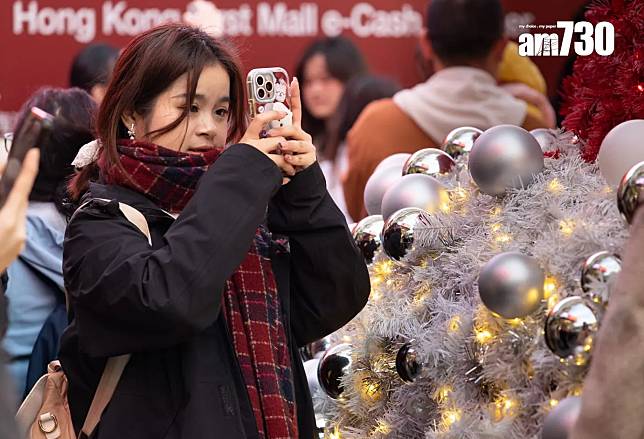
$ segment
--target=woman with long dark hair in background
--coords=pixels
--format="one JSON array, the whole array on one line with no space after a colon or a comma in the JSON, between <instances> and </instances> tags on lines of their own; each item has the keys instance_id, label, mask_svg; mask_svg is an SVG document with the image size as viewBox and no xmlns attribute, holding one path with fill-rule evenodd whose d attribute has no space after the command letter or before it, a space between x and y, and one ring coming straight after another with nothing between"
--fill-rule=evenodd
<instances>
[{"instance_id":1,"label":"woman with long dark hair in background","mask_svg":"<svg viewBox=\"0 0 644 439\"><path fill-rule=\"evenodd\" d=\"M360 51L349 39L342 37L335 37L314 41L304 52L295 70L295 76L301 80L303 105L302 112L302 128L311 135L320 155L325 153L329 139L329 124L338 107L348 81L355 76L367 73L367 65Z\"/></svg>"}]
</instances>

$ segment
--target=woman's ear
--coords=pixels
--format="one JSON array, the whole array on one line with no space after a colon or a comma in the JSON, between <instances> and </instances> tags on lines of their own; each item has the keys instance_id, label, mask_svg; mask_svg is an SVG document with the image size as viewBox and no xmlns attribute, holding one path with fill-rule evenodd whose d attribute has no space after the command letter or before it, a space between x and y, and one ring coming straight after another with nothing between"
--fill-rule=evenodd
<instances>
[{"instance_id":1,"label":"woman's ear","mask_svg":"<svg viewBox=\"0 0 644 439\"><path fill-rule=\"evenodd\" d=\"M130 114L124 114L121 116L121 120L125 126L129 129L131 128L133 124L137 124L135 119L134 114L128 113Z\"/></svg>"}]
</instances>

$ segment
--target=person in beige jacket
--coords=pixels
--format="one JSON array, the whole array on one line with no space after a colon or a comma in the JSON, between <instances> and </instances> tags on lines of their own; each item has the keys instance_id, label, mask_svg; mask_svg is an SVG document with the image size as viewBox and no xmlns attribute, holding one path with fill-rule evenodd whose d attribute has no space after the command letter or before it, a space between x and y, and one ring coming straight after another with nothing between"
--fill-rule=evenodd
<instances>
[{"instance_id":1,"label":"person in beige jacket","mask_svg":"<svg viewBox=\"0 0 644 439\"><path fill-rule=\"evenodd\" d=\"M631 225L630 236L623 254L622 270L611 292L611 299L599 331L591 365L583 387L581 412L569 439L644 439L644 344L644 282L642 276L644 269L644 192L640 191L640 204Z\"/></svg>"},{"instance_id":2,"label":"person in beige jacket","mask_svg":"<svg viewBox=\"0 0 644 439\"><path fill-rule=\"evenodd\" d=\"M349 214L356 222L366 215L363 200L364 188L369 177L381 160L395 153L411 153L427 147L439 147L448 133L457 127L472 126L483 130L499 124L511 124L521 126L529 130L541 127L554 127L554 113L545 95L545 82L536 66L527 58L518 57L516 44L509 44L503 35L503 11L499 0L432 0L427 11L427 30L420 40L424 57L433 63L435 73L426 81L412 88L399 92L391 99L378 100L367 106L350 131L347 138L349 167L342 182ZM514 82L501 87L500 82Z\"/></svg>"}]
</instances>

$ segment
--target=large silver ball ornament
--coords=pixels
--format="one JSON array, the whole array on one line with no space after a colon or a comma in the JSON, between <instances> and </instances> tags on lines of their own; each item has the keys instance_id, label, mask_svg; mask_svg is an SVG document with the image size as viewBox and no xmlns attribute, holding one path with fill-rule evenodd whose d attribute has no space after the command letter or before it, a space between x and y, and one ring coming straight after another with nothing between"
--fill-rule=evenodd
<instances>
[{"instance_id":1,"label":"large silver ball ornament","mask_svg":"<svg viewBox=\"0 0 644 439\"><path fill-rule=\"evenodd\" d=\"M471 151L476 140L483 132L482 130L472 127L461 127L453 130L447 135L443 143L442 148L445 152L455 159L462 157L466 158Z\"/></svg>"},{"instance_id":2,"label":"large silver ball ornament","mask_svg":"<svg viewBox=\"0 0 644 439\"><path fill-rule=\"evenodd\" d=\"M349 373L352 362L351 354L353 350L349 344L339 344L327 351L320 361L318 367L318 381L321 387L328 396L334 399L338 399L342 394L344 389L341 383L342 377Z\"/></svg>"},{"instance_id":3,"label":"large silver ball ornament","mask_svg":"<svg viewBox=\"0 0 644 439\"><path fill-rule=\"evenodd\" d=\"M409 343L405 343L399 350L396 357L396 370L401 379L406 382L414 382L423 372L425 366L416 348L415 348Z\"/></svg>"},{"instance_id":4,"label":"large silver ball ornament","mask_svg":"<svg viewBox=\"0 0 644 439\"><path fill-rule=\"evenodd\" d=\"M562 300L553 307L548 314L545 324L545 342L552 352L569 363L584 366L590 358L595 335L599 327L597 315L591 304L581 297L573 296Z\"/></svg>"},{"instance_id":5,"label":"large silver ball ornament","mask_svg":"<svg viewBox=\"0 0 644 439\"><path fill-rule=\"evenodd\" d=\"M628 171L621 180L617 190L617 202L618 208L623 218L630 224L633 220L635 212L640 205L644 203L644 162L639 162Z\"/></svg>"},{"instance_id":6,"label":"large silver ball ornament","mask_svg":"<svg viewBox=\"0 0 644 439\"><path fill-rule=\"evenodd\" d=\"M377 215L381 214L382 200L387 190L391 188L394 184L402 178L402 165L398 166L390 166L378 169L371 175L366 184L364 194L364 202L366 210L369 215Z\"/></svg>"},{"instance_id":7,"label":"large silver ball ornament","mask_svg":"<svg viewBox=\"0 0 644 439\"><path fill-rule=\"evenodd\" d=\"M387 157L380 162L375 169L374 172L381 169L392 167L398 167L399 170L401 170L406 162L412 154L410 153L396 153Z\"/></svg>"},{"instance_id":8,"label":"large silver ball ornament","mask_svg":"<svg viewBox=\"0 0 644 439\"><path fill-rule=\"evenodd\" d=\"M449 205L449 194L443 185L436 179L428 175L420 174L411 174L403 177L397 181L388 189L383 198L382 203L381 210L383 218L387 219L395 212L401 209L411 207L416 207L431 213L435 213Z\"/></svg>"},{"instance_id":9,"label":"large silver ball ornament","mask_svg":"<svg viewBox=\"0 0 644 439\"><path fill-rule=\"evenodd\" d=\"M540 305L543 298L545 277L544 272L535 258L516 252L507 252L495 256L487 262L480 272L478 280L479 294L484 305L492 311L507 319L524 317L535 311Z\"/></svg>"},{"instance_id":10,"label":"large silver ball ornament","mask_svg":"<svg viewBox=\"0 0 644 439\"><path fill-rule=\"evenodd\" d=\"M417 226L422 220L429 224L429 214L422 209L413 207L399 210L393 214L385 223L382 234L382 242L385 253L393 260L399 260L405 256L408 252L414 249L414 234Z\"/></svg>"},{"instance_id":11,"label":"large silver ball ornament","mask_svg":"<svg viewBox=\"0 0 644 439\"><path fill-rule=\"evenodd\" d=\"M383 217L380 215L371 215L361 220L353 229L353 237L367 264L371 264L374 260L377 252L381 246L381 235L384 224Z\"/></svg>"},{"instance_id":12,"label":"large silver ball ornament","mask_svg":"<svg viewBox=\"0 0 644 439\"><path fill-rule=\"evenodd\" d=\"M581 271L580 282L582 290L587 293L592 300L597 303L606 305L608 301L609 288L615 280L617 274L621 273L621 260L618 255L605 251L601 251L590 256L584 263Z\"/></svg>"},{"instance_id":13,"label":"large silver ball ornament","mask_svg":"<svg viewBox=\"0 0 644 439\"><path fill-rule=\"evenodd\" d=\"M451 170L456 163L452 157L442 150L435 148L427 148L418 151L411 155L404 165L402 170L403 175L414 174L423 174L431 176L435 176L445 174L451 171Z\"/></svg>"},{"instance_id":14,"label":"large silver ball ornament","mask_svg":"<svg viewBox=\"0 0 644 439\"><path fill-rule=\"evenodd\" d=\"M530 133L538 142L543 152L548 152L554 150L553 145L556 139L556 136L552 130L544 128L536 128L538 129L531 130Z\"/></svg>"},{"instance_id":15,"label":"large silver ball ornament","mask_svg":"<svg viewBox=\"0 0 644 439\"><path fill-rule=\"evenodd\" d=\"M581 410L581 398L577 396L571 396L562 400L549 412L544 421L541 438L544 439L567 439L571 433L578 418Z\"/></svg>"},{"instance_id":16,"label":"large silver ball ornament","mask_svg":"<svg viewBox=\"0 0 644 439\"><path fill-rule=\"evenodd\" d=\"M333 343L331 336L328 336L321 339L315 341L306 345L300 349L301 354L304 360L306 361L317 358L321 358L325 353L328 349L332 347Z\"/></svg>"},{"instance_id":17,"label":"large silver ball ornament","mask_svg":"<svg viewBox=\"0 0 644 439\"><path fill-rule=\"evenodd\" d=\"M489 129L478 137L470 154L468 163L471 176L482 192L491 195L502 195L510 188L520 188L528 186L532 181L535 175L541 172L544 166L543 152L536 139L527 131L521 127L510 125L500 125Z\"/></svg>"}]
</instances>

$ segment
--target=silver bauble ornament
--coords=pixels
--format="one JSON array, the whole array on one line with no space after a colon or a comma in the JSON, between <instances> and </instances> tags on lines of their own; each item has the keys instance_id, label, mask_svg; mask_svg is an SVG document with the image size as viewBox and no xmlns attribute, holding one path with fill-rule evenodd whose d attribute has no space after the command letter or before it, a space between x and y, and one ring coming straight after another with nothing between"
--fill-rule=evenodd
<instances>
[{"instance_id":1,"label":"silver bauble ornament","mask_svg":"<svg viewBox=\"0 0 644 439\"><path fill-rule=\"evenodd\" d=\"M471 151L476 140L483 132L482 130L472 127L461 127L453 130L447 135L441 148L454 159L462 158L460 157L466 158Z\"/></svg>"},{"instance_id":2,"label":"silver bauble ornament","mask_svg":"<svg viewBox=\"0 0 644 439\"><path fill-rule=\"evenodd\" d=\"M452 157L442 150L435 148L427 148L418 151L411 155L405 163L403 167L403 175L414 174L423 174L431 176L435 176L449 173L456 163Z\"/></svg>"},{"instance_id":3,"label":"silver bauble ornament","mask_svg":"<svg viewBox=\"0 0 644 439\"><path fill-rule=\"evenodd\" d=\"M536 139L527 131L521 127L510 125L500 125L489 129L478 137L470 154L468 163L470 174L482 192L491 195L502 195L510 188L520 188L528 186L532 181L535 175L541 172L544 166L543 153Z\"/></svg>"},{"instance_id":4,"label":"silver bauble ornament","mask_svg":"<svg viewBox=\"0 0 644 439\"><path fill-rule=\"evenodd\" d=\"M351 354L353 350L349 344L339 344L328 350L322 358L318 366L318 380L321 387L328 396L334 399L338 399L342 394L344 389L341 383L341 378L349 372L352 362Z\"/></svg>"},{"instance_id":5,"label":"silver bauble ornament","mask_svg":"<svg viewBox=\"0 0 644 439\"><path fill-rule=\"evenodd\" d=\"M382 201L386 191L392 187L396 182L402 178L402 165L400 166L391 166L378 169L371 175L366 184L364 192L364 202L366 210L369 215L376 215L381 214Z\"/></svg>"},{"instance_id":6,"label":"silver bauble ornament","mask_svg":"<svg viewBox=\"0 0 644 439\"><path fill-rule=\"evenodd\" d=\"M382 239L383 250L392 260L399 260L403 257L410 251L414 249L414 235L416 227L423 219L428 222L429 213L421 209L412 207L399 210L393 214L385 223L383 228Z\"/></svg>"},{"instance_id":7,"label":"silver bauble ornament","mask_svg":"<svg viewBox=\"0 0 644 439\"><path fill-rule=\"evenodd\" d=\"M390 217L393 213L401 209L411 207L416 207L431 213L435 213L449 205L449 194L443 185L436 179L428 175L420 174L411 174L403 177L392 185L386 192L382 200L381 213L385 220Z\"/></svg>"},{"instance_id":8,"label":"silver bauble ornament","mask_svg":"<svg viewBox=\"0 0 644 439\"><path fill-rule=\"evenodd\" d=\"M595 335L599 327L597 315L590 302L578 296L573 296L564 299L557 303L549 312L545 323L545 341L550 350L559 357L571 363L581 366L585 365L590 357Z\"/></svg>"},{"instance_id":9,"label":"silver bauble ornament","mask_svg":"<svg viewBox=\"0 0 644 439\"><path fill-rule=\"evenodd\" d=\"M571 433L580 413L581 407L581 398L577 396L571 396L560 401L547 415L544 420L541 439L567 439Z\"/></svg>"},{"instance_id":10,"label":"silver bauble ornament","mask_svg":"<svg viewBox=\"0 0 644 439\"><path fill-rule=\"evenodd\" d=\"M582 290L587 293L594 302L606 305L608 301L609 288L616 276L621 270L621 260L618 255L605 251L601 251L590 256L584 263L581 271L580 282Z\"/></svg>"},{"instance_id":11,"label":"silver bauble ornament","mask_svg":"<svg viewBox=\"0 0 644 439\"><path fill-rule=\"evenodd\" d=\"M374 260L377 252L381 246L381 235L384 224L383 217L380 215L371 215L361 220L353 229L353 237L367 264L371 264Z\"/></svg>"},{"instance_id":12,"label":"silver bauble ornament","mask_svg":"<svg viewBox=\"0 0 644 439\"><path fill-rule=\"evenodd\" d=\"M399 170L402 170L403 166L412 154L408 153L397 153L387 157L380 162L375 168L374 172L380 169L392 167L398 167Z\"/></svg>"},{"instance_id":13,"label":"silver bauble ornament","mask_svg":"<svg viewBox=\"0 0 644 439\"><path fill-rule=\"evenodd\" d=\"M487 262L481 270L478 280L479 294L484 305L492 311L507 319L524 317L535 311L540 305L543 298L545 274L536 259L518 252L506 252L495 256Z\"/></svg>"},{"instance_id":14,"label":"silver bauble ornament","mask_svg":"<svg viewBox=\"0 0 644 439\"><path fill-rule=\"evenodd\" d=\"M302 357L305 361L313 359L322 357L329 348L333 345L332 337L328 336L321 339L315 341L304 346L300 349Z\"/></svg>"},{"instance_id":15,"label":"silver bauble ornament","mask_svg":"<svg viewBox=\"0 0 644 439\"><path fill-rule=\"evenodd\" d=\"M640 205L644 203L644 162L639 162L628 171L621 180L617 190L617 202L618 208L622 216L629 224L632 222L635 212Z\"/></svg>"},{"instance_id":16,"label":"silver bauble ornament","mask_svg":"<svg viewBox=\"0 0 644 439\"><path fill-rule=\"evenodd\" d=\"M540 146L543 152L548 152L553 150L553 144L556 139L556 136L552 130L544 128L538 128L530 131L530 134L536 139Z\"/></svg>"},{"instance_id":17,"label":"silver bauble ornament","mask_svg":"<svg viewBox=\"0 0 644 439\"><path fill-rule=\"evenodd\" d=\"M410 343L405 343L399 350L396 357L396 370L401 379L406 382L414 382L423 372L425 366L422 361L418 352Z\"/></svg>"}]
</instances>

